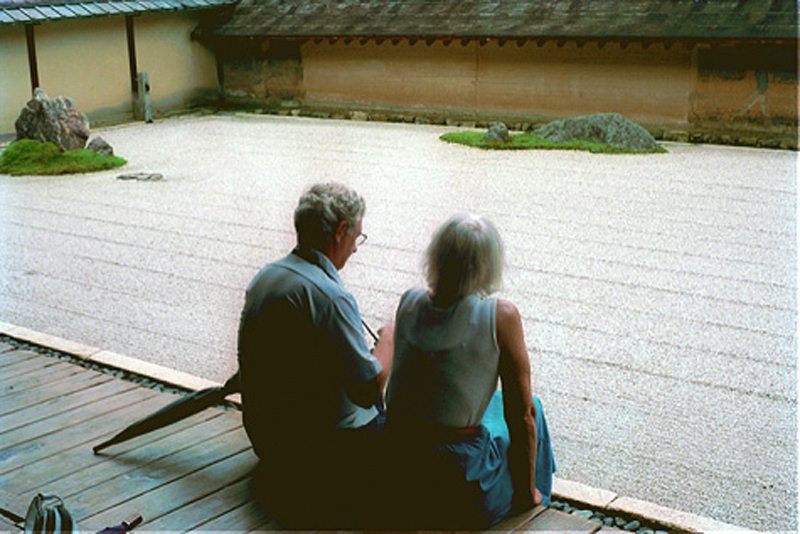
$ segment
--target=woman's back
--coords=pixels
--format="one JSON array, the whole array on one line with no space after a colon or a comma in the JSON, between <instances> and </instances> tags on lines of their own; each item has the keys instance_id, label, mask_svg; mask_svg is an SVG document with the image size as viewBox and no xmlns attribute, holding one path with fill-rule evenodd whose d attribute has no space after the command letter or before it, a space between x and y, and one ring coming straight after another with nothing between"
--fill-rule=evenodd
<instances>
[{"instance_id":1,"label":"woman's back","mask_svg":"<svg viewBox=\"0 0 800 534\"><path fill-rule=\"evenodd\" d=\"M500 351L497 342L495 321L496 299L484 299L474 295L466 296L445 309L436 307L425 290L413 288L403 296L398 310L395 327L394 359L391 378L387 392L388 417L396 422L419 426L434 425L450 428L476 427L480 424L487 406L497 387Z\"/></svg>"}]
</instances>

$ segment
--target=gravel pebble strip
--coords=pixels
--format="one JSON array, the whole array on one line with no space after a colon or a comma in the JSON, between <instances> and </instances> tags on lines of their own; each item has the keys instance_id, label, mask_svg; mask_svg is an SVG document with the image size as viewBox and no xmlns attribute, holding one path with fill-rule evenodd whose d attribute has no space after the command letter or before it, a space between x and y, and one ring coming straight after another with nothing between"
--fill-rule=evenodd
<instances>
[{"instance_id":1,"label":"gravel pebble strip","mask_svg":"<svg viewBox=\"0 0 800 534\"><path fill-rule=\"evenodd\" d=\"M632 517L606 514L605 512L587 507L584 503L572 504L562 501L552 500L550 504L551 508L589 520L594 521L606 527L619 529L629 532L635 532L638 534L667 534L675 530L670 531L661 526L652 524L637 518Z\"/></svg>"}]
</instances>

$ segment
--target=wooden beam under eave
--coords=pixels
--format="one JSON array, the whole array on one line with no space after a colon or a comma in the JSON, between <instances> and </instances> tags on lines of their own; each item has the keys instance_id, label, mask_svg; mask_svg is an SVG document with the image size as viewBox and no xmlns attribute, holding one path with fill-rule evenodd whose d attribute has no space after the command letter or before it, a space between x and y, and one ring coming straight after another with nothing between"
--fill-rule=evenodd
<instances>
[{"instance_id":1,"label":"wooden beam under eave","mask_svg":"<svg viewBox=\"0 0 800 534\"><path fill-rule=\"evenodd\" d=\"M38 70L38 64L36 52L34 29L34 25L30 24L26 24L25 29L28 57L30 77L31 89L31 94L40 86Z\"/></svg>"},{"instance_id":2,"label":"wooden beam under eave","mask_svg":"<svg viewBox=\"0 0 800 534\"><path fill-rule=\"evenodd\" d=\"M136 49L135 44L134 21L133 16L129 15L125 17L126 31L126 37L128 54L129 72L133 101L136 102L138 93L138 71Z\"/></svg>"}]
</instances>

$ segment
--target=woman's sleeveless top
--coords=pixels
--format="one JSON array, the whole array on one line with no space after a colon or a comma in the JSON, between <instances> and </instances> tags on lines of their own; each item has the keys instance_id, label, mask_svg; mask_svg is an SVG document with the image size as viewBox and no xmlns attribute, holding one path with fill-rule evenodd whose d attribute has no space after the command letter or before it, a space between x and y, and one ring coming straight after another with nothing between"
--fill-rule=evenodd
<instances>
[{"instance_id":1,"label":"woman's sleeveless top","mask_svg":"<svg viewBox=\"0 0 800 534\"><path fill-rule=\"evenodd\" d=\"M445 308L436 308L425 290L413 288L403 295L398 309L395 326L394 359L387 391L387 422L398 421L423 428L428 424L454 428L474 427L480 425L489 402L497 388L500 352L496 336L496 299L485 299L472 294Z\"/></svg>"}]
</instances>

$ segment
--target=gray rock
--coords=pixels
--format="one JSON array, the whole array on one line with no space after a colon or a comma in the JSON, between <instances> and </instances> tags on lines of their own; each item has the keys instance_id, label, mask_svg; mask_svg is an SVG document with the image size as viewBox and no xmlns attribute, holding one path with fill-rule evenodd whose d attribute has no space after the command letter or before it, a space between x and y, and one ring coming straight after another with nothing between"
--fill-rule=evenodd
<instances>
[{"instance_id":1,"label":"gray rock","mask_svg":"<svg viewBox=\"0 0 800 534\"><path fill-rule=\"evenodd\" d=\"M641 525L639 521L638 520L634 520L622 526L624 527L622 528L627 531L636 531Z\"/></svg>"},{"instance_id":2,"label":"gray rock","mask_svg":"<svg viewBox=\"0 0 800 534\"><path fill-rule=\"evenodd\" d=\"M646 129L616 113L600 113L597 114L555 121L534 130L533 134L544 139L559 142L567 142L575 140L581 140L590 142L605 143L609 145L636 151L649 151L657 149L658 145L655 139Z\"/></svg>"},{"instance_id":3,"label":"gray rock","mask_svg":"<svg viewBox=\"0 0 800 534\"><path fill-rule=\"evenodd\" d=\"M151 181L159 181L163 179L163 175L158 173L139 172L141 173L136 173L122 174L117 176L117 179L122 180Z\"/></svg>"},{"instance_id":4,"label":"gray rock","mask_svg":"<svg viewBox=\"0 0 800 534\"><path fill-rule=\"evenodd\" d=\"M593 512L590 510L576 510L572 512L572 515L578 516L588 520L589 519L593 516Z\"/></svg>"},{"instance_id":5,"label":"gray rock","mask_svg":"<svg viewBox=\"0 0 800 534\"><path fill-rule=\"evenodd\" d=\"M55 99L49 99L44 91L37 87L33 97L22 110L15 123L16 134L18 139L32 139L42 142L52 142L64 150L78 150L83 149L90 134L88 118L77 107L72 99L60 96Z\"/></svg>"},{"instance_id":6,"label":"gray rock","mask_svg":"<svg viewBox=\"0 0 800 534\"><path fill-rule=\"evenodd\" d=\"M98 154L106 156L113 156L114 154L113 148L106 140L99 136L95 136L97 137L92 138L86 148L95 152Z\"/></svg>"},{"instance_id":7,"label":"gray rock","mask_svg":"<svg viewBox=\"0 0 800 534\"><path fill-rule=\"evenodd\" d=\"M483 138L484 141L501 141L506 142L510 141L510 135L508 129L505 124L501 123L496 123L490 127L488 131Z\"/></svg>"},{"instance_id":8,"label":"gray rock","mask_svg":"<svg viewBox=\"0 0 800 534\"><path fill-rule=\"evenodd\" d=\"M370 121L370 116L367 112L361 111L351 111L348 115L348 119L356 121Z\"/></svg>"}]
</instances>

